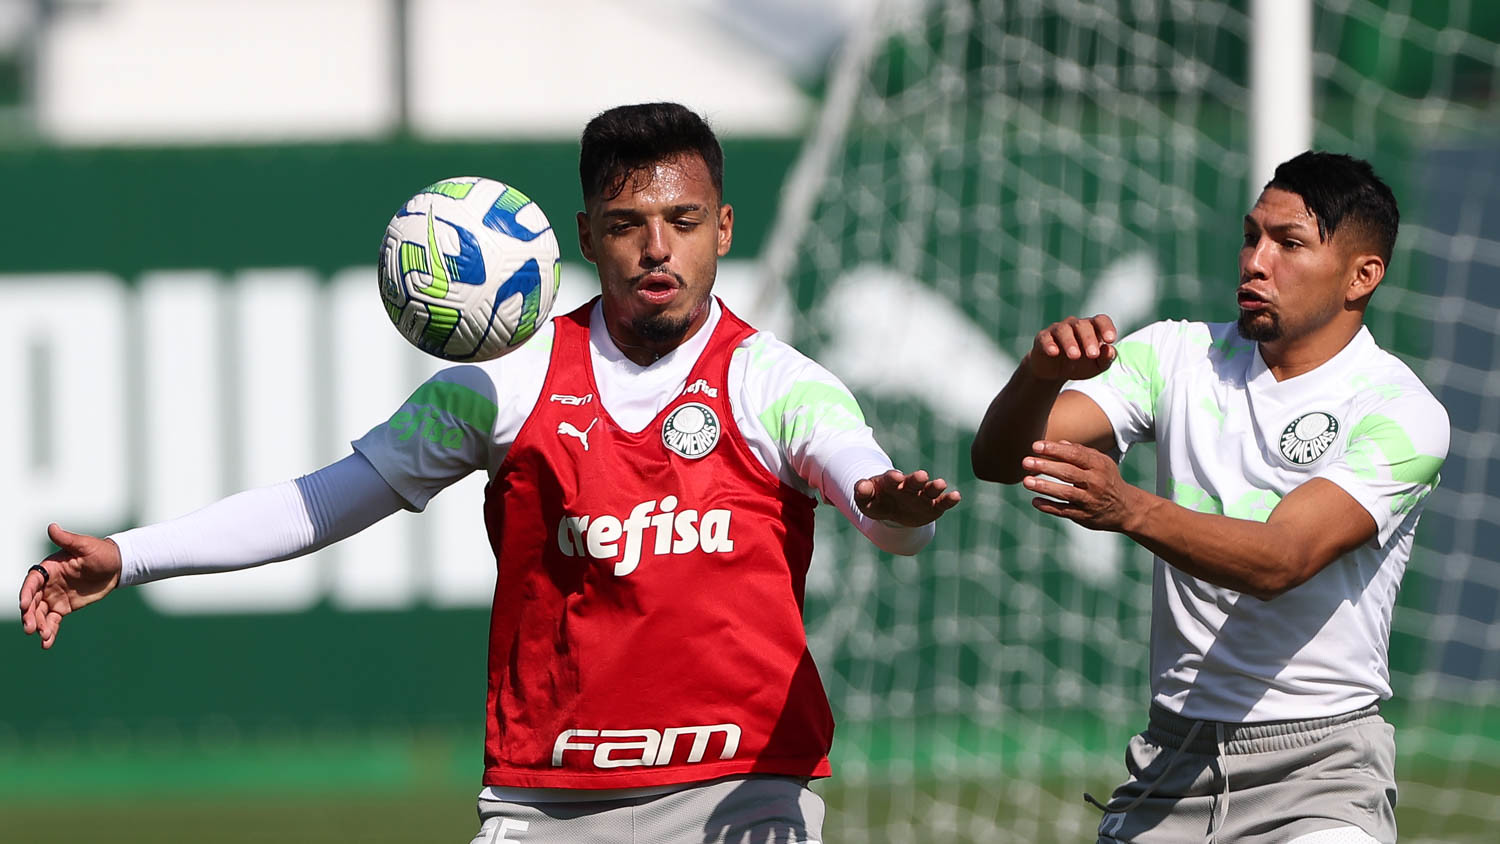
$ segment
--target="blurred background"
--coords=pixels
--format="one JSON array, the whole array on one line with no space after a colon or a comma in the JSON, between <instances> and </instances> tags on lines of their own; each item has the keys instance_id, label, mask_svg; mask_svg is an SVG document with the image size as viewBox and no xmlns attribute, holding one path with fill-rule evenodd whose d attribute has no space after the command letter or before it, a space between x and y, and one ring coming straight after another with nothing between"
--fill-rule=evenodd
<instances>
[{"instance_id":1,"label":"blurred background","mask_svg":"<svg viewBox=\"0 0 1500 844\"><path fill-rule=\"evenodd\" d=\"M477 174L513 183L538 201L561 231L565 269L557 314L594 294L570 221L579 206L575 138L588 117L617 103L675 99L702 111L722 134L738 231L718 286L731 307L820 360L849 383L897 465L931 467L966 495L921 557L886 557L824 512L807 605L807 626L838 720L834 778L815 786L830 803L829 841L1026 842L1090 840L1099 816L1080 796L1107 793L1121 777L1124 742L1145 723L1150 556L1127 541L1038 517L1019 490L976 483L966 456L979 417L1041 325L1071 313L1109 312L1127 330L1161 317L1232 320L1240 219L1277 162L1311 145L1370 158L1403 205L1397 254L1367 318L1377 341L1406 359L1450 410L1453 447L1423 521L1391 633L1403 840L1491 842L1500 814L1500 382L1500 5L1488 0L1104 0L704 0L501 2L450 0L0 0L1 382L16 414L0 452L0 584L13 584L48 551L47 522L99 534L182 514L227 493L296 476L342 456L437 366L399 340L378 303L373 264L384 221L416 190L442 177ZM0 640L0 841L468 841L480 770L487 610L494 580L475 477L442 494L423 515L401 514L340 545L296 562L127 590L69 620L51 653L14 631ZM1150 487L1151 456L1133 455L1126 474Z\"/></svg>"}]
</instances>

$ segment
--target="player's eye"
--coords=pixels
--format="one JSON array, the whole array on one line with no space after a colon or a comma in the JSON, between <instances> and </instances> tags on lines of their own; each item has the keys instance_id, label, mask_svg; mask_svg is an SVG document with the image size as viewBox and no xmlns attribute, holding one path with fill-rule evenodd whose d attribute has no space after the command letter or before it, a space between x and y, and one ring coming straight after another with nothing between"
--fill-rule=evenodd
<instances>
[{"instance_id":1,"label":"player's eye","mask_svg":"<svg viewBox=\"0 0 1500 844\"><path fill-rule=\"evenodd\" d=\"M1243 245L1247 247L1254 246L1258 240L1258 236L1256 233L1247 231L1243 236Z\"/></svg>"}]
</instances>

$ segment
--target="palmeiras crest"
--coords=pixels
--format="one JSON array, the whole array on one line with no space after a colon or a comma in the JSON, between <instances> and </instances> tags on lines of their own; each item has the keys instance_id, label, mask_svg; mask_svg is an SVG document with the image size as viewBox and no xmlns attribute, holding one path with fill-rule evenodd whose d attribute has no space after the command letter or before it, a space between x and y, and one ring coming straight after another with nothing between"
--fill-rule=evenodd
<instances>
[{"instance_id":1,"label":"palmeiras crest","mask_svg":"<svg viewBox=\"0 0 1500 844\"><path fill-rule=\"evenodd\" d=\"M1336 439L1339 431L1339 422L1330 414L1319 410L1300 415L1286 427L1280 438L1280 452L1288 461L1298 465L1308 465L1319 459L1328 449Z\"/></svg>"},{"instance_id":2,"label":"palmeiras crest","mask_svg":"<svg viewBox=\"0 0 1500 844\"><path fill-rule=\"evenodd\" d=\"M720 438L721 424L713 410L704 404L693 402L681 405L670 413L662 425L662 440L665 446L678 455L692 459L701 458L712 450Z\"/></svg>"}]
</instances>

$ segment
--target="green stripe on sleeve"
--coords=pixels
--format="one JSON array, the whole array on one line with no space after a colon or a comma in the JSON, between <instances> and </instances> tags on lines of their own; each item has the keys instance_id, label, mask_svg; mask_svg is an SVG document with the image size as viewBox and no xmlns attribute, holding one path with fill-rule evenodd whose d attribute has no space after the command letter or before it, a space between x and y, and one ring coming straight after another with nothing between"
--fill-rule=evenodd
<instances>
[{"instance_id":1,"label":"green stripe on sleeve","mask_svg":"<svg viewBox=\"0 0 1500 844\"><path fill-rule=\"evenodd\" d=\"M498 411L496 403L467 387L447 382L431 381L419 387L408 400L407 404L426 405L466 423L482 432L487 434L493 430Z\"/></svg>"},{"instance_id":2,"label":"green stripe on sleeve","mask_svg":"<svg viewBox=\"0 0 1500 844\"><path fill-rule=\"evenodd\" d=\"M1129 401L1135 404L1153 418L1156 413L1160 396L1164 388L1164 381L1159 357L1155 348L1148 343L1140 341L1126 341L1115 345L1117 360L1102 376L1106 383L1117 390Z\"/></svg>"},{"instance_id":3,"label":"green stripe on sleeve","mask_svg":"<svg viewBox=\"0 0 1500 844\"><path fill-rule=\"evenodd\" d=\"M855 430L865 425L863 414L853 396L846 391L828 383L817 381L802 381L794 384L785 395L771 404L758 418L775 441L783 444L805 437L813 427L825 427L837 430Z\"/></svg>"},{"instance_id":4,"label":"green stripe on sleeve","mask_svg":"<svg viewBox=\"0 0 1500 844\"><path fill-rule=\"evenodd\" d=\"M1391 479L1401 483L1417 485L1435 485L1444 458L1418 453L1410 437L1402 426L1392 418L1378 414L1365 417L1354 426L1349 435L1349 446L1346 461L1359 477L1379 478L1378 465L1385 465L1389 470Z\"/></svg>"}]
</instances>

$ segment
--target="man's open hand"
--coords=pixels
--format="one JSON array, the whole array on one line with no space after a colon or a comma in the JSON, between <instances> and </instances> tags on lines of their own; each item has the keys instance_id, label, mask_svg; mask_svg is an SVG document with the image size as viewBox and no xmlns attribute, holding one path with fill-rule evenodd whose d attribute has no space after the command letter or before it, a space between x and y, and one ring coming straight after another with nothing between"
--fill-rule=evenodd
<instances>
[{"instance_id":1,"label":"man's open hand","mask_svg":"<svg viewBox=\"0 0 1500 844\"><path fill-rule=\"evenodd\" d=\"M930 523L959 503L961 496L956 490L951 490L943 479L931 479L924 469L907 474L892 468L883 474L858 481L854 488L854 503L863 514L872 519L895 523L909 527L917 527Z\"/></svg>"},{"instance_id":2,"label":"man's open hand","mask_svg":"<svg viewBox=\"0 0 1500 844\"><path fill-rule=\"evenodd\" d=\"M49 538L61 548L39 564L46 572L46 576L33 568L24 576L19 595L19 605L24 632L28 635L39 634L43 649L51 648L56 639L63 617L105 596L118 585L121 572L120 550L113 541L67 531L54 523L48 527Z\"/></svg>"}]
</instances>

